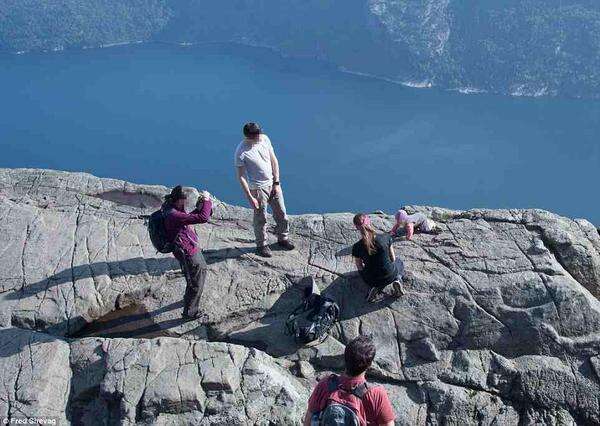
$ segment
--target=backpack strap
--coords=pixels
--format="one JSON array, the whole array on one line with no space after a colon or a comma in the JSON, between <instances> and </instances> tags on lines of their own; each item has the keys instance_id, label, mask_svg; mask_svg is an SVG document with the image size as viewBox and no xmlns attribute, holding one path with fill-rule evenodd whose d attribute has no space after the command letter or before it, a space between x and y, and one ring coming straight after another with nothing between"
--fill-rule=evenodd
<instances>
[{"instance_id":1,"label":"backpack strap","mask_svg":"<svg viewBox=\"0 0 600 426\"><path fill-rule=\"evenodd\" d=\"M358 398L362 400L368 391L369 389L367 382L364 382L352 389L351 393Z\"/></svg>"},{"instance_id":2,"label":"backpack strap","mask_svg":"<svg viewBox=\"0 0 600 426\"><path fill-rule=\"evenodd\" d=\"M339 385L339 376L335 374L333 374L329 377L328 382L328 391L330 394L334 392L338 389Z\"/></svg>"},{"instance_id":3,"label":"backpack strap","mask_svg":"<svg viewBox=\"0 0 600 426\"><path fill-rule=\"evenodd\" d=\"M367 382L363 382L352 389L349 393L362 400L368 391L369 387ZM333 374L328 378L328 391L330 394L338 390L340 384L339 379L339 375Z\"/></svg>"}]
</instances>

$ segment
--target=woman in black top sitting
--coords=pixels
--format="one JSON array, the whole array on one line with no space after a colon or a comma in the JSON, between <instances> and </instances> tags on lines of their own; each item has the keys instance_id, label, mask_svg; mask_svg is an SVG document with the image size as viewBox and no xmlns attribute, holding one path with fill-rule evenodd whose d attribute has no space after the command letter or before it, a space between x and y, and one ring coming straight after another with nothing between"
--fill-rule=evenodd
<instances>
[{"instance_id":1,"label":"woman in black top sitting","mask_svg":"<svg viewBox=\"0 0 600 426\"><path fill-rule=\"evenodd\" d=\"M360 274L363 279L371 288L366 299L370 302L374 302L377 296L387 285L392 284L397 297L402 296L404 292L402 285L403 262L396 257L392 247L392 237L388 234L377 234L375 230L372 226L369 218L366 214L360 213L354 217L354 225L361 234L361 240L354 244L352 248L352 255L354 258Z\"/></svg>"}]
</instances>

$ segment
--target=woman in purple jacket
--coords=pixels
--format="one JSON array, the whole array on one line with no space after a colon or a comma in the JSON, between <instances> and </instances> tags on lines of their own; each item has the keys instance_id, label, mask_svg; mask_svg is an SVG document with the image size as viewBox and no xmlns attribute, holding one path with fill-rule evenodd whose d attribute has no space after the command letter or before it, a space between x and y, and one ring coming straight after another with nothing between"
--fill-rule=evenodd
<instances>
[{"instance_id":1,"label":"woman in purple jacket","mask_svg":"<svg viewBox=\"0 0 600 426\"><path fill-rule=\"evenodd\" d=\"M185 212L185 201L187 197L180 185L172 189L171 193L165 197L165 202L163 206L165 216L164 225L167 238L173 243L173 254L180 264L187 283L184 299L183 317L187 319L198 318L200 301L204 286L207 273L207 265L201 250L198 245L198 237L192 225L208 222L212 213L212 203L209 192L202 192L197 202L196 209L189 213Z\"/></svg>"}]
</instances>

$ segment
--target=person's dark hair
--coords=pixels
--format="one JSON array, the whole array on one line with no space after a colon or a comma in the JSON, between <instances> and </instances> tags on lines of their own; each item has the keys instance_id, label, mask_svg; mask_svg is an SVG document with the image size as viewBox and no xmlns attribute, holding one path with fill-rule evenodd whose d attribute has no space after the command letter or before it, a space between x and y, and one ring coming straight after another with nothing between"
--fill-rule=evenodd
<instances>
[{"instance_id":1,"label":"person's dark hair","mask_svg":"<svg viewBox=\"0 0 600 426\"><path fill-rule=\"evenodd\" d=\"M172 204L181 199L185 199L188 197L187 196L183 190L183 187L180 185L176 185L171 191L171 193L165 196L165 201L168 203Z\"/></svg>"},{"instance_id":2,"label":"person's dark hair","mask_svg":"<svg viewBox=\"0 0 600 426\"><path fill-rule=\"evenodd\" d=\"M351 376L357 376L366 371L371 365L376 353L376 348L371 338L367 336L360 336L353 340L346 346L344 356L346 373Z\"/></svg>"},{"instance_id":3,"label":"person's dark hair","mask_svg":"<svg viewBox=\"0 0 600 426\"><path fill-rule=\"evenodd\" d=\"M245 124L243 128L243 132L245 137L255 137L261 134L262 132L261 128L259 124L254 122L250 122Z\"/></svg>"}]
</instances>

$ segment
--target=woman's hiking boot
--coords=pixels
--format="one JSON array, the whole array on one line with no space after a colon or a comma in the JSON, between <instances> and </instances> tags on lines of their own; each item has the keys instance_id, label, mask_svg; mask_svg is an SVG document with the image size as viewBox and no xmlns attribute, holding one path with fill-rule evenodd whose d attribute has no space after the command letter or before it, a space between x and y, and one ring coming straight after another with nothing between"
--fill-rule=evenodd
<instances>
[{"instance_id":1,"label":"woman's hiking boot","mask_svg":"<svg viewBox=\"0 0 600 426\"><path fill-rule=\"evenodd\" d=\"M259 256L267 258L271 258L272 257L272 253L269 247L267 246L259 246L261 247L257 247L257 253Z\"/></svg>"},{"instance_id":2,"label":"woman's hiking boot","mask_svg":"<svg viewBox=\"0 0 600 426\"><path fill-rule=\"evenodd\" d=\"M397 280L393 282L392 285L394 291L394 295L397 297L401 297L402 296L406 293L401 282Z\"/></svg>"},{"instance_id":3,"label":"woman's hiking boot","mask_svg":"<svg viewBox=\"0 0 600 426\"><path fill-rule=\"evenodd\" d=\"M380 288L372 287L369 292L366 298L367 301L373 303L381 292Z\"/></svg>"},{"instance_id":4,"label":"woman's hiking boot","mask_svg":"<svg viewBox=\"0 0 600 426\"><path fill-rule=\"evenodd\" d=\"M295 249L295 245L293 244L288 240L282 240L277 243L279 247L283 249L284 250L290 251Z\"/></svg>"}]
</instances>

